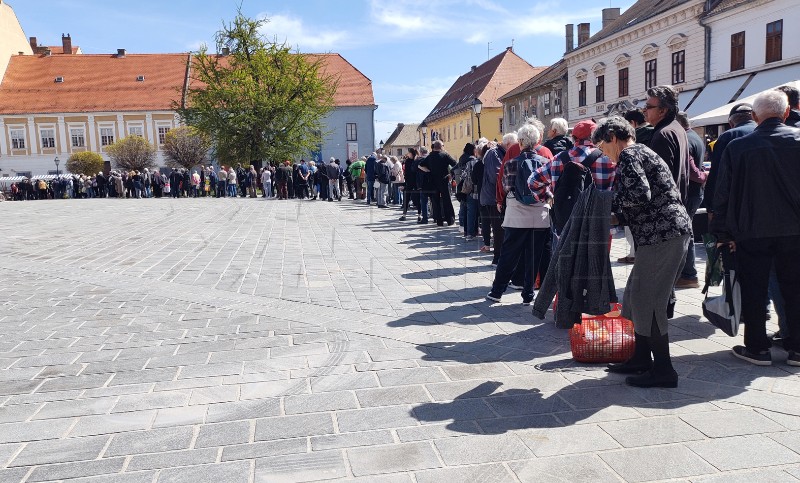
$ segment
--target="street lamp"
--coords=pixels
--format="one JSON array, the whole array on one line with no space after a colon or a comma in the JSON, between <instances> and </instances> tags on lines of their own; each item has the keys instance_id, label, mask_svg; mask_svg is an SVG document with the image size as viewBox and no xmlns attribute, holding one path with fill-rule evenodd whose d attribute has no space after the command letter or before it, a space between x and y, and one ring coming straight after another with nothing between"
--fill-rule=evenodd
<instances>
[{"instance_id":1,"label":"street lamp","mask_svg":"<svg viewBox=\"0 0 800 483\"><path fill-rule=\"evenodd\" d=\"M422 142L421 146L425 146L426 144L427 125L424 121L420 124L420 128L422 135Z\"/></svg>"},{"instance_id":2,"label":"street lamp","mask_svg":"<svg viewBox=\"0 0 800 483\"><path fill-rule=\"evenodd\" d=\"M380 148L380 153L383 154L383 150L384 142L383 140L380 140L379 144Z\"/></svg>"},{"instance_id":3,"label":"street lamp","mask_svg":"<svg viewBox=\"0 0 800 483\"><path fill-rule=\"evenodd\" d=\"M479 140L482 136L481 132L480 117L481 112L482 108L482 102L477 98L475 98L472 104L472 109L475 114L477 119L478 133Z\"/></svg>"},{"instance_id":4,"label":"street lamp","mask_svg":"<svg viewBox=\"0 0 800 483\"><path fill-rule=\"evenodd\" d=\"M54 161L56 167L56 171L57 171L56 175L59 176L60 174L59 168L60 160L57 156L54 160Z\"/></svg>"}]
</instances>

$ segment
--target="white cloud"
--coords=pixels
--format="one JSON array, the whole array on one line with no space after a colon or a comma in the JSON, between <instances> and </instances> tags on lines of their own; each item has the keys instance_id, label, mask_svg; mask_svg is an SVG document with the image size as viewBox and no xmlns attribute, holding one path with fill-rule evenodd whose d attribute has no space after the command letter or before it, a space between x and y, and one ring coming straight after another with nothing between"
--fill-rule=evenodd
<instances>
[{"instance_id":1,"label":"white cloud","mask_svg":"<svg viewBox=\"0 0 800 483\"><path fill-rule=\"evenodd\" d=\"M340 49L351 42L348 33L343 31L319 30L306 27L301 19L287 15L273 14L262 14L258 17L268 17L270 21L262 27L261 33L271 40L275 39L279 42L285 42L289 45L305 52L325 52Z\"/></svg>"}]
</instances>

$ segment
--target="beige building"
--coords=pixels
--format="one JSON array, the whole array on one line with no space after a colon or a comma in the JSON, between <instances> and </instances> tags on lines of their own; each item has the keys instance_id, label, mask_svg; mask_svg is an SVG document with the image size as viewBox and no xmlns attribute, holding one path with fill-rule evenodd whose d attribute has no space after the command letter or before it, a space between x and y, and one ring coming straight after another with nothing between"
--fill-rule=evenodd
<instances>
[{"instance_id":1,"label":"beige building","mask_svg":"<svg viewBox=\"0 0 800 483\"><path fill-rule=\"evenodd\" d=\"M0 0L0 82L2 82L7 66L12 55L31 55L33 52L29 43L11 6L4 0Z\"/></svg>"},{"instance_id":2,"label":"beige building","mask_svg":"<svg viewBox=\"0 0 800 483\"><path fill-rule=\"evenodd\" d=\"M397 127L389 137L383 146L384 153L388 155L400 157L407 153L409 148L419 148L422 142L419 123L412 123L406 124L402 123L398 123Z\"/></svg>"}]
</instances>

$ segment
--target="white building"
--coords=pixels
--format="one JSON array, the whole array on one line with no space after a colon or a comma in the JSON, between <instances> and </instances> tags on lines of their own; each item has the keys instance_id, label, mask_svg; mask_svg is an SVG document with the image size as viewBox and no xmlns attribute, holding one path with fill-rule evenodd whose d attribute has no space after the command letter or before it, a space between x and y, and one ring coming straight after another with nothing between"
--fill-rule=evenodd
<instances>
[{"instance_id":1,"label":"white building","mask_svg":"<svg viewBox=\"0 0 800 483\"><path fill-rule=\"evenodd\" d=\"M795 0L714 0L699 22L710 31L708 83L693 103L686 108L695 126L707 126L707 130L714 134L718 125L727 123L728 114L733 103L751 101L759 92L784 84L800 80L800 10L800 4Z\"/></svg>"},{"instance_id":2,"label":"white building","mask_svg":"<svg viewBox=\"0 0 800 483\"><path fill-rule=\"evenodd\" d=\"M619 16L619 9L604 9L603 14L603 29L591 37L588 23L578 24L578 47L572 50L572 25L567 26L567 52L564 57L568 67L569 102L567 114L571 123L590 118L596 118L628 110L638 101L643 100L649 87L666 84L672 85L681 92L680 104L683 109L705 84L705 30L698 20L706 5L706 0L640 0Z\"/></svg>"}]
</instances>

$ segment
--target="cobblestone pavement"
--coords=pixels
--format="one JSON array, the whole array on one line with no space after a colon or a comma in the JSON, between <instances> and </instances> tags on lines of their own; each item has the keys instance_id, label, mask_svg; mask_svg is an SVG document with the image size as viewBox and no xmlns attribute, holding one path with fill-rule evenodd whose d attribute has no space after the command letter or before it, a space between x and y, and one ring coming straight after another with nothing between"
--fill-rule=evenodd
<instances>
[{"instance_id":1,"label":"cobblestone pavement","mask_svg":"<svg viewBox=\"0 0 800 483\"><path fill-rule=\"evenodd\" d=\"M555 329L551 321L534 320L516 292L505 295L499 305L484 301L493 274L489 256L477 252L481 243L457 237L459 229L397 222L397 209L380 210L350 201L340 203L257 200L73 200L0 204L4 220L0 252L0 481L171 482L291 482L340 479L375 482L721 481L794 481L800 478L800 369L786 366L784 351L773 350L774 366L754 367L731 357L728 348L738 342L699 320L701 291L684 289L670 329L674 359L682 380L677 390L639 390L626 387L621 377L571 362L566 332ZM613 264L618 287L623 287L628 267ZM612 260L624 255L624 237L614 241Z\"/></svg>"}]
</instances>

